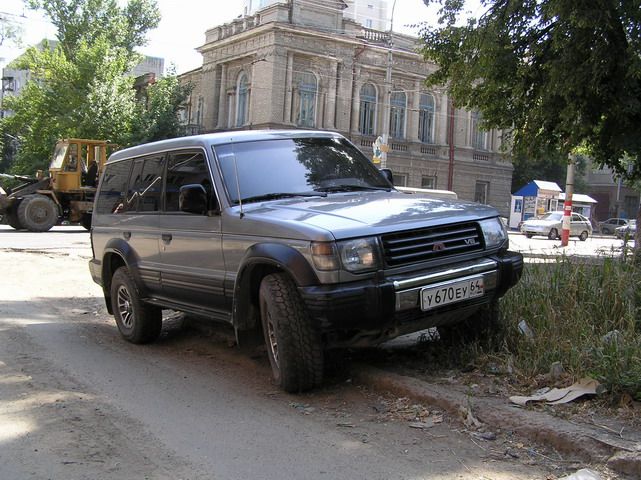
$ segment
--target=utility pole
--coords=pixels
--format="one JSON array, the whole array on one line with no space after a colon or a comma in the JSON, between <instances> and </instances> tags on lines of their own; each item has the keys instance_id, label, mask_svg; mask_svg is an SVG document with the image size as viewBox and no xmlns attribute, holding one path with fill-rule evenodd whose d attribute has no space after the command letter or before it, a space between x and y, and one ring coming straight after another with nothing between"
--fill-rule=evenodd
<instances>
[{"instance_id":1,"label":"utility pole","mask_svg":"<svg viewBox=\"0 0 641 480\"><path fill-rule=\"evenodd\" d=\"M570 233L572 206L572 199L574 187L574 181L575 159L574 155L570 154L568 161L566 177L565 199L564 204L564 212L562 224L561 246L565 248L568 244Z\"/></svg>"},{"instance_id":2,"label":"utility pole","mask_svg":"<svg viewBox=\"0 0 641 480\"><path fill-rule=\"evenodd\" d=\"M396 0L394 0L392 9L388 39L388 49L386 73L385 86L386 90L384 104L383 127L382 137L384 148L382 148L381 161L381 168L387 168L387 152L389 149L389 133L391 104L392 82L393 52L393 22Z\"/></svg>"}]
</instances>

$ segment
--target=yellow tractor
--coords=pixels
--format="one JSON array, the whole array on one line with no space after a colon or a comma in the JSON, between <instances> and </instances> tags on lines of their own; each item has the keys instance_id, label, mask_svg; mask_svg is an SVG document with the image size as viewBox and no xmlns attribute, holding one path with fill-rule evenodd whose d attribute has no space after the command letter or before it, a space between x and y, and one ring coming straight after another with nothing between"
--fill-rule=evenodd
<instances>
[{"instance_id":1,"label":"yellow tractor","mask_svg":"<svg viewBox=\"0 0 641 480\"><path fill-rule=\"evenodd\" d=\"M106 141L70 138L58 141L49 168L49 176L45 177L40 173L34 178L19 176L1 175L5 177L12 177L23 182L5 194L0 188L0 212L13 228L38 232L47 231L62 221L67 221L81 224L88 230L91 225L91 215L98 179L108 155L116 146Z\"/></svg>"}]
</instances>

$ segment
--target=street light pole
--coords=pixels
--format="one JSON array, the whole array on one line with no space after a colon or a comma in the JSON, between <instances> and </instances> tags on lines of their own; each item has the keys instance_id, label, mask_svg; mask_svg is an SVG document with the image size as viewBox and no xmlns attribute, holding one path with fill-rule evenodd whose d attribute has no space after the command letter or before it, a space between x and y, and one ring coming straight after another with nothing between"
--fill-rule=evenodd
<instances>
[{"instance_id":1,"label":"street light pole","mask_svg":"<svg viewBox=\"0 0 641 480\"><path fill-rule=\"evenodd\" d=\"M393 22L396 0L394 0L392 7L388 40L388 49L386 73L385 84L386 92L385 92L382 139L385 146L382 150L381 161L381 168L387 168L387 154L389 142L389 132L390 122L391 102L392 84L393 48Z\"/></svg>"}]
</instances>

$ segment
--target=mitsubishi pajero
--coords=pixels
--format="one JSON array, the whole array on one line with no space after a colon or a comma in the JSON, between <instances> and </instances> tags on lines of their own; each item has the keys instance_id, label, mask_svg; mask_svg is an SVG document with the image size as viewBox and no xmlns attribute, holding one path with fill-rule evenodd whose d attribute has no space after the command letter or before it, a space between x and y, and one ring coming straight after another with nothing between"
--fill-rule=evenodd
<instances>
[{"instance_id":1,"label":"mitsubishi pajero","mask_svg":"<svg viewBox=\"0 0 641 480\"><path fill-rule=\"evenodd\" d=\"M398 192L389 181L354 145L337 133L313 131L238 131L171 139L114 152L106 165L95 200L91 233L93 256L89 266L94 280L102 286L108 311L113 314L122 337L133 343L153 342L161 331L163 308L233 324L239 343L259 337L264 340L276 383L291 393L312 388L322 383L325 355L328 350L377 344L399 335L432 327L446 328L457 323L478 332L497 319L499 298L519 280L523 266L522 255L508 250L508 236L496 210L486 205Z\"/></svg>"}]
</instances>

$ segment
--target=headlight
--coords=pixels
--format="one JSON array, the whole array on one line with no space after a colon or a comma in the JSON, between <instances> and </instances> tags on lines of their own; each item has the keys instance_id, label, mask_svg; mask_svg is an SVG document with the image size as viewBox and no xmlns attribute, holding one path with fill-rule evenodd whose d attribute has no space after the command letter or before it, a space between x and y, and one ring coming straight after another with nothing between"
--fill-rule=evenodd
<instances>
[{"instance_id":1,"label":"headlight","mask_svg":"<svg viewBox=\"0 0 641 480\"><path fill-rule=\"evenodd\" d=\"M351 272L358 273L378 268L379 264L378 244L375 238L362 238L358 239L350 240L335 243L323 242L312 242L311 247L313 260L317 269L324 271L338 270L341 264L344 269Z\"/></svg>"},{"instance_id":2,"label":"headlight","mask_svg":"<svg viewBox=\"0 0 641 480\"><path fill-rule=\"evenodd\" d=\"M479 222L483 232L486 248L493 248L499 246L508 239L507 229L503 223L499 218L493 218Z\"/></svg>"},{"instance_id":3,"label":"headlight","mask_svg":"<svg viewBox=\"0 0 641 480\"><path fill-rule=\"evenodd\" d=\"M351 272L359 272L378 268L378 252L377 243L375 238L362 238L338 243L339 252L342 264L345 269Z\"/></svg>"}]
</instances>

